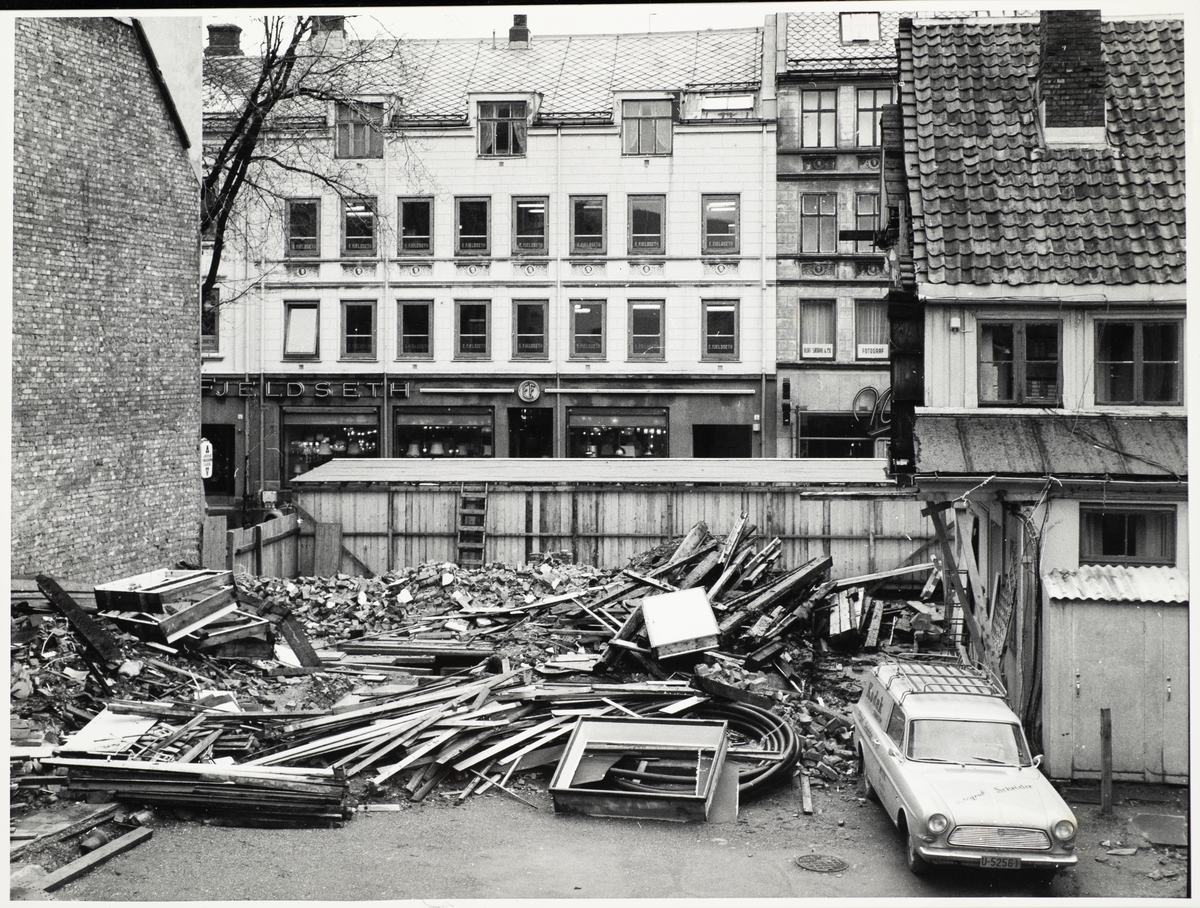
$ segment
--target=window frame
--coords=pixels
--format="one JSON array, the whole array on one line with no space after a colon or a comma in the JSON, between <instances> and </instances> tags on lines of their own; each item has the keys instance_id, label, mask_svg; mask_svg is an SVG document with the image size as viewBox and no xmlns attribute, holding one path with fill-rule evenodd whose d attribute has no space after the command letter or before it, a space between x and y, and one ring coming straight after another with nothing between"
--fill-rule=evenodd
<instances>
[{"instance_id":1,"label":"window frame","mask_svg":"<svg viewBox=\"0 0 1200 908\"><path fill-rule=\"evenodd\" d=\"M607 213L607 195L590 194L592 195L573 195L569 196L570 216L570 255L605 255L607 251L608 228ZM579 244L579 235L577 231L577 214L579 205L599 201L601 209L601 230L599 248L581 248Z\"/></svg>"},{"instance_id":2,"label":"window frame","mask_svg":"<svg viewBox=\"0 0 1200 908\"><path fill-rule=\"evenodd\" d=\"M569 333L569 359L575 361L604 361L607 357L607 342L608 338L607 321L607 300L603 299L579 298L572 298L567 301L570 308L568 321ZM595 305L600 307L600 348L599 352L578 352L578 339L576 319L576 307L580 304Z\"/></svg>"},{"instance_id":3,"label":"window frame","mask_svg":"<svg viewBox=\"0 0 1200 908\"><path fill-rule=\"evenodd\" d=\"M1129 505L1118 505L1082 502L1079 507L1079 563L1101 565L1150 565L1175 566L1178 562L1178 510L1173 506ZM1084 551L1091 534L1086 525L1089 518L1104 518L1119 515L1130 517L1156 518L1162 520L1163 543L1169 554L1163 556L1115 555Z\"/></svg>"},{"instance_id":4,"label":"window frame","mask_svg":"<svg viewBox=\"0 0 1200 908\"><path fill-rule=\"evenodd\" d=\"M378 252L378 209L377 198L372 196L357 196L352 199L342 199L341 234L341 250L343 258L371 258L376 256ZM349 228L351 212L350 205L353 200L365 203L370 212L371 218L371 239L369 251L353 250L349 248Z\"/></svg>"},{"instance_id":5,"label":"window frame","mask_svg":"<svg viewBox=\"0 0 1200 908\"><path fill-rule=\"evenodd\" d=\"M876 87L860 87L855 89L855 138L856 146L860 148L874 148L881 147L882 141L880 119L882 108L892 102L893 93L890 86L886 88ZM863 115L869 111L874 114L871 120L869 142L863 142ZM862 103L863 94L870 94L873 106L864 107ZM886 95L886 100L879 104L881 92Z\"/></svg>"},{"instance_id":6,"label":"window frame","mask_svg":"<svg viewBox=\"0 0 1200 908\"><path fill-rule=\"evenodd\" d=\"M665 299L628 299L627 304L627 361L645 361L658 362L665 361ZM646 352L638 352L635 348L635 337L648 337L652 335L635 335L634 309L652 308L658 311L657 349Z\"/></svg>"},{"instance_id":7,"label":"window frame","mask_svg":"<svg viewBox=\"0 0 1200 908\"><path fill-rule=\"evenodd\" d=\"M626 98L621 100L621 139L622 155L643 157L658 156L670 156L673 152L674 102L669 98ZM642 137L642 124L648 122L656 124L653 129L653 144L657 150L659 137L658 123L663 121L667 123L666 151L647 151L641 150ZM666 114L644 116L638 113L628 114L629 106L642 104L666 105ZM631 134L628 130L636 127L636 132L632 134L636 148L630 150L630 142Z\"/></svg>"},{"instance_id":8,"label":"window frame","mask_svg":"<svg viewBox=\"0 0 1200 908\"><path fill-rule=\"evenodd\" d=\"M701 299L701 362L740 362L740 336L741 332L740 317L741 308L739 299L731 298ZM733 353L714 353L710 351L710 338L719 337L710 331L709 322L709 313L716 307L732 307L734 328L733 333Z\"/></svg>"},{"instance_id":9,"label":"window frame","mask_svg":"<svg viewBox=\"0 0 1200 908\"><path fill-rule=\"evenodd\" d=\"M804 192L800 194L799 223L800 254L832 255L838 252L837 192ZM806 248L806 224L809 220L815 222L816 248ZM817 213L811 215L805 213L805 202L809 199L817 199ZM823 210L825 202L830 202L832 210L827 213ZM830 241L827 249L826 239Z\"/></svg>"},{"instance_id":10,"label":"window frame","mask_svg":"<svg viewBox=\"0 0 1200 908\"><path fill-rule=\"evenodd\" d=\"M435 335L434 327L435 309L434 300L419 300L399 299L397 303L397 360L414 361L428 361L434 359ZM427 352L409 352L405 350L404 313L406 307L421 307L427 310L427 335L408 335L414 337L425 336L427 343Z\"/></svg>"},{"instance_id":11,"label":"window frame","mask_svg":"<svg viewBox=\"0 0 1200 908\"><path fill-rule=\"evenodd\" d=\"M364 299L343 299L341 303L340 357L341 361L375 361L377 357L377 330L378 322L377 318L378 310L377 301ZM366 352L349 352L348 319L350 307L369 307L371 327L370 336L370 350Z\"/></svg>"},{"instance_id":12,"label":"window frame","mask_svg":"<svg viewBox=\"0 0 1200 908\"><path fill-rule=\"evenodd\" d=\"M321 243L321 200L317 198L292 198L286 200L285 215L285 241L284 248L285 258L319 258ZM293 234L292 225L292 214L293 206L310 205L315 209L313 218L315 233L311 238L298 238ZM312 239L312 250L298 250L293 247L297 239Z\"/></svg>"},{"instance_id":13,"label":"window frame","mask_svg":"<svg viewBox=\"0 0 1200 908\"><path fill-rule=\"evenodd\" d=\"M220 319L219 314L221 305L220 298L222 289L218 286L214 286L202 298L200 327L201 349L201 354L217 354L220 350Z\"/></svg>"},{"instance_id":14,"label":"window frame","mask_svg":"<svg viewBox=\"0 0 1200 908\"><path fill-rule=\"evenodd\" d=\"M802 360L812 360L828 362L836 360L837 354L837 299L801 299L799 303L800 327L799 347ZM805 310L820 307L830 312L832 316L829 320L832 327L832 337L829 343L805 343ZM829 347L829 352L811 353L805 353L805 346L812 347Z\"/></svg>"},{"instance_id":15,"label":"window frame","mask_svg":"<svg viewBox=\"0 0 1200 908\"><path fill-rule=\"evenodd\" d=\"M1186 341L1186 321L1184 317L1127 317L1114 316L1095 319L1093 361L1095 373L1094 400L1096 406L1110 407L1115 406L1146 407L1183 405L1183 390L1186 385L1184 352ZM1124 362L1117 360L1100 361L1103 331L1110 325L1125 325L1134 329L1134 341L1131 365L1133 371L1132 382L1132 400L1101 400L1101 373L1106 365ZM1176 347L1174 360L1152 360L1151 363L1174 363L1176 371L1174 383L1174 395L1171 401L1147 400L1145 395L1147 362L1145 358L1145 327L1149 325L1167 325L1176 325Z\"/></svg>"},{"instance_id":16,"label":"window frame","mask_svg":"<svg viewBox=\"0 0 1200 908\"><path fill-rule=\"evenodd\" d=\"M355 101L351 103L335 101L334 121L335 125L335 159L366 159L383 157L383 129L386 116L385 105L381 102ZM367 112L378 112L378 119L363 115ZM365 144L365 152L356 153L356 148ZM354 127L363 127L360 135Z\"/></svg>"},{"instance_id":17,"label":"window frame","mask_svg":"<svg viewBox=\"0 0 1200 908\"><path fill-rule=\"evenodd\" d=\"M804 149L836 149L838 145L838 88L801 89L799 96L799 133L800 147ZM806 107L806 100L815 96L817 106L810 108ZM832 99L832 107L822 106L827 96ZM815 123L815 136L809 129L809 122ZM815 121L807 118L815 114Z\"/></svg>"},{"instance_id":18,"label":"window frame","mask_svg":"<svg viewBox=\"0 0 1200 908\"><path fill-rule=\"evenodd\" d=\"M282 336L282 353L281 358L286 361L315 361L320 359L320 300L284 300L284 322ZM312 310L314 314L313 323L313 352L289 352L289 345L291 338L293 313L301 310Z\"/></svg>"},{"instance_id":19,"label":"window frame","mask_svg":"<svg viewBox=\"0 0 1200 908\"><path fill-rule=\"evenodd\" d=\"M518 158L527 156L528 145L529 101L522 99L493 99L476 101L477 155L483 158ZM509 134L508 140L510 150L514 145L513 139L516 138L521 146L519 150L503 152L485 150L485 142L489 124L493 138L493 147L498 147L499 143L496 139L500 134L501 124ZM520 115L500 116L498 109L500 105L520 105L521 111ZM494 113L485 112L485 108L495 109Z\"/></svg>"},{"instance_id":20,"label":"window frame","mask_svg":"<svg viewBox=\"0 0 1200 908\"><path fill-rule=\"evenodd\" d=\"M512 255L517 256L531 255L536 256L548 254L549 238L549 213L550 209L548 196L513 196L511 211L511 239ZM540 203L543 207L541 241L540 246L525 248L521 246L521 236L519 232L520 214L521 205L530 203Z\"/></svg>"},{"instance_id":21,"label":"window frame","mask_svg":"<svg viewBox=\"0 0 1200 908\"><path fill-rule=\"evenodd\" d=\"M434 198L430 196L399 196L397 200L397 255L405 257L422 256L430 256L434 254L435 217L435 209ZM427 246L423 249L410 249L405 246L406 239L405 232L405 204L422 203L427 204L428 212L428 227Z\"/></svg>"},{"instance_id":22,"label":"window frame","mask_svg":"<svg viewBox=\"0 0 1200 908\"><path fill-rule=\"evenodd\" d=\"M856 192L854 203L854 230L859 231L864 230L877 231L881 225L880 219L881 211L881 194L877 191L872 192ZM880 249L875 246L874 240L856 240L855 245L855 252L861 254L882 254ZM869 210L864 213L863 208L863 200L870 200Z\"/></svg>"},{"instance_id":23,"label":"window frame","mask_svg":"<svg viewBox=\"0 0 1200 908\"><path fill-rule=\"evenodd\" d=\"M734 193L702 193L701 198L701 250L703 255L740 255L741 222L740 199L740 194ZM710 234L708 227L708 216L710 204L731 200L734 204L733 227L733 239L732 246L721 248L714 247L713 243L716 238L730 234Z\"/></svg>"},{"instance_id":24,"label":"window frame","mask_svg":"<svg viewBox=\"0 0 1200 908\"><path fill-rule=\"evenodd\" d=\"M547 361L549 357L549 300L545 299L512 299L512 361ZM541 353L525 352L520 351L520 338L526 336L519 333L520 324L519 311L524 305L539 308L542 313L542 349Z\"/></svg>"},{"instance_id":25,"label":"window frame","mask_svg":"<svg viewBox=\"0 0 1200 908\"><path fill-rule=\"evenodd\" d=\"M491 308L491 300L467 299L456 299L455 304L455 315L454 328L455 334L454 361L490 361L492 354L491 333L492 329ZM462 323L464 307L478 306L483 308L484 316L484 352L464 352L462 346ZM473 337L476 335L467 335Z\"/></svg>"},{"instance_id":26,"label":"window frame","mask_svg":"<svg viewBox=\"0 0 1200 908\"><path fill-rule=\"evenodd\" d=\"M489 256L491 252L492 231L491 226L491 213L492 209L490 196L455 196L455 256ZM475 203L482 202L485 206L485 220L484 249L464 249L462 245L462 203Z\"/></svg>"},{"instance_id":27,"label":"window frame","mask_svg":"<svg viewBox=\"0 0 1200 908\"><path fill-rule=\"evenodd\" d=\"M975 328L978 339L976 354L977 380L977 402L980 407L1061 407L1063 379L1063 323L1061 319L1031 318L978 317ZM996 325L1010 325L1013 331L1012 376L1014 392L1012 399L989 400L985 398L984 387L985 375L984 344L985 328ZM1049 395L1043 397L1031 396L1028 391L1028 369L1029 363L1026 331L1029 325L1044 326L1054 325L1057 330L1057 371L1053 396ZM986 363L996 363L995 359Z\"/></svg>"},{"instance_id":28,"label":"window frame","mask_svg":"<svg viewBox=\"0 0 1200 908\"><path fill-rule=\"evenodd\" d=\"M886 299L854 299L855 321L855 358L860 361L874 362L885 361L890 358L890 334L887 313L888 305ZM867 344L862 343L863 327L863 311L864 307L874 307L883 311L883 343ZM869 352L864 354L862 347L884 348L882 352Z\"/></svg>"},{"instance_id":29,"label":"window frame","mask_svg":"<svg viewBox=\"0 0 1200 908\"><path fill-rule=\"evenodd\" d=\"M627 198L627 248L629 256L656 255L665 255L667 230L666 221L666 194L629 194ZM635 205L645 201L655 200L661 203L660 215L660 231L658 235L658 244L653 248L635 248L635 236L640 236L634 233L634 215ZM650 234L639 234L644 237Z\"/></svg>"}]
</instances>

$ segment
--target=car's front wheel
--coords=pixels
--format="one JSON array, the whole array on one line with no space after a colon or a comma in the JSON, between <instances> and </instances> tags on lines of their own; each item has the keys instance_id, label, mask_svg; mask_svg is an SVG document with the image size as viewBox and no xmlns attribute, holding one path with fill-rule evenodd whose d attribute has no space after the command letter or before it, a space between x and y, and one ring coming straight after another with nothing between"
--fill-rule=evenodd
<instances>
[{"instance_id":1,"label":"car's front wheel","mask_svg":"<svg viewBox=\"0 0 1200 908\"><path fill-rule=\"evenodd\" d=\"M916 875L921 875L927 872L931 866L929 862L920 855L917 849L917 840L909 831L905 823L901 831L904 836L906 845L906 863L909 870Z\"/></svg>"}]
</instances>

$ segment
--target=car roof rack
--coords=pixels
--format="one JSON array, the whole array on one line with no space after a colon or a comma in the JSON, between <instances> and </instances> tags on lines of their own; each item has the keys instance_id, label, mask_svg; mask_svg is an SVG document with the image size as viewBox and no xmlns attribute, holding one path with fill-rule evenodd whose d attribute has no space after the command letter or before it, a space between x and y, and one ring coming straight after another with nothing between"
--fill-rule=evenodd
<instances>
[{"instance_id":1,"label":"car roof rack","mask_svg":"<svg viewBox=\"0 0 1200 908\"><path fill-rule=\"evenodd\" d=\"M895 672L885 685L900 704L909 693L936 693L993 696L1006 700L1006 692L999 680L987 667L979 663L971 665L959 660L957 656L940 657L931 655L925 655L918 658L892 658L881 664L895 666ZM892 684L900 681L893 691Z\"/></svg>"}]
</instances>

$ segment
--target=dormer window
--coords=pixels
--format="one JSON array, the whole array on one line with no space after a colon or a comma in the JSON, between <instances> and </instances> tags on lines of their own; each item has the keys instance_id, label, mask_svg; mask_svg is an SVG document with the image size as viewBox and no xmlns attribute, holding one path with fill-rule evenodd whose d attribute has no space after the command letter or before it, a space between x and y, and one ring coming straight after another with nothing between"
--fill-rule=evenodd
<instances>
[{"instance_id":1,"label":"dormer window","mask_svg":"<svg viewBox=\"0 0 1200 908\"><path fill-rule=\"evenodd\" d=\"M497 157L525 156L527 144L527 103L523 101L480 101L478 105L479 151L480 156Z\"/></svg>"},{"instance_id":2,"label":"dormer window","mask_svg":"<svg viewBox=\"0 0 1200 908\"><path fill-rule=\"evenodd\" d=\"M752 118L754 114L754 96L746 94L741 95L728 95L706 96L702 98L700 104L702 116L709 119L739 119Z\"/></svg>"},{"instance_id":3,"label":"dormer window","mask_svg":"<svg viewBox=\"0 0 1200 908\"><path fill-rule=\"evenodd\" d=\"M841 40L843 44L853 44L875 42L880 40L880 17L878 12L870 12L858 13L842 12L840 16L841 28Z\"/></svg>"},{"instance_id":4,"label":"dormer window","mask_svg":"<svg viewBox=\"0 0 1200 908\"><path fill-rule=\"evenodd\" d=\"M622 139L623 155L669 155L672 151L672 101L668 99L656 100L626 100L622 102Z\"/></svg>"},{"instance_id":5,"label":"dormer window","mask_svg":"<svg viewBox=\"0 0 1200 908\"><path fill-rule=\"evenodd\" d=\"M340 103L336 104L336 155L340 158L356 158L383 157L383 143L382 128L384 116L384 105L380 103Z\"/></svg>"}]
</instances>

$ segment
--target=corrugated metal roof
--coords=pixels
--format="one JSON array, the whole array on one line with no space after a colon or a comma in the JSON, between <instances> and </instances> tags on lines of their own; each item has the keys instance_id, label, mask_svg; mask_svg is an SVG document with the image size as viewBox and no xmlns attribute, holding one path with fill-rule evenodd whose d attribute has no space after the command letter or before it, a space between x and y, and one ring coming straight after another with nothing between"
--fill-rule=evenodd
<instances>
[{"instance_id":1,"label":"corrugated metal roof","mask_svg":"<svg viewBox=\"0 0 1200 908\"><path fill-rule=\"evenodd\" d=\"M527 484L609 485L679 483L770 484L810 485L829 482L890 485L884 459L777 459L641 458L637 459L519 458L397 458L387 459L337 458L291 480L294 487L325 483L447 483L476 482Z\"/></svg>"},{"instance_id":2,"label":"corrugated metal roof","mask_svg":"<svg viewBox=\"0 0 1200 908\"><path fill-rule=\"evenodd\" d=\"M1185 603L1189 601L1189 579L1186 571L1178 567L1117 565L1082 565L1077 570L1051 569L1041 573L1044 589L1050 599L1085 601Z\"/></svg>"},{"instance_id":3,"label":"corrugated metal roof","mask_svg":"<svg viewBox=\"0 0 1200 908\"><path fill-rule=\"evenodd\" d=\"M1155 478L1187 481L1187 417L1147 417L1081 416L1065 414L995 415L981 413L955 416L918 414L914 424L917 475L1041 475Z\"/></svg>"}]
</instances>

